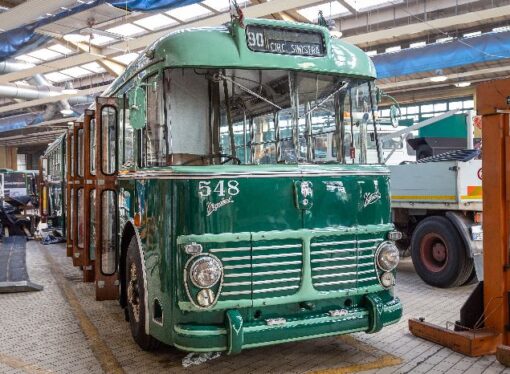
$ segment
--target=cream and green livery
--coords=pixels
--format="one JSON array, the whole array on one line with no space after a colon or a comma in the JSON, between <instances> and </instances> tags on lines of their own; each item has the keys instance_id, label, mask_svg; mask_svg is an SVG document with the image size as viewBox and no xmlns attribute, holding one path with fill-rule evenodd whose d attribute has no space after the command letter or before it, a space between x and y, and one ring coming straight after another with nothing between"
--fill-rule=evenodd
<instances>
[{"instance_id":1,"label":"cream and green livery","mask_svg":"<svg viewBox=\"0 0 510 374\"><path fill-rule=\"evenodd\" d=\"M233 354L247 348L362 331L372 334L399 320L403 312L399 299L393 295L398 252L392 241L399 238L390 220L389 173L385 166L367 164L367 128L373 129L378 94L374 84L376 73L370 58L357 48L331 36L327 29L316 25L248 19L241 25L235 21L219 27L182 30L168 35L149 46L96 103L95 111L76 127L90 133L89 140L73 143L90 149L91 174L75 181L72 188L94 186L94 194L74 193L78 198L74 206L90 212L90 244L84 253L94 270L99 299L118 295L128 317L135 341L146 350L162 342L186 351L223 351ZM326 131L333 132L336 162L320 162L321 137ZM76 239L79 243L80 223L78 218ZM356 140L346 135L360 133Z\"/></svg>"}]
</instances>

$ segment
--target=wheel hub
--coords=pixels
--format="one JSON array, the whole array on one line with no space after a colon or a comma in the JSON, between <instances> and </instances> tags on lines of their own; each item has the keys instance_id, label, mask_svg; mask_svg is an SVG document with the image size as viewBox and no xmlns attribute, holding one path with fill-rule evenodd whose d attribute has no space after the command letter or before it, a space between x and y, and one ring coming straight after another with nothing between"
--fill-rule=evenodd
<instances>
[{"instance_id":1,"label":"wheel hub","mask_svg":"<svg viewBox=\"0 0 510 374\"><path fill-rule=\"evenodd\" d=\"M445 267L448 261L448 248L444 240L441 236L436 233L429 233L424 236L420 244L420 258L422 263L427 270L431 272L438 272L442 271Z\"/></svg>"}]
</instances>

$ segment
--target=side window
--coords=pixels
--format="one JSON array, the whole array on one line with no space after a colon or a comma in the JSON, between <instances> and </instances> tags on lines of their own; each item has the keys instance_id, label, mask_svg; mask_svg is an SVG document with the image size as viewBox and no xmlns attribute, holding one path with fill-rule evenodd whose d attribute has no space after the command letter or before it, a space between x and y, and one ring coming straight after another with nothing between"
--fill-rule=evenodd
<instances>
[{"instance_id":1,"label":"side window","mask_svg":"<svg viewBox=\"0 0 510 374\"><path fill-rule=\"evenodd\" d=\"M164 119L162 86L158 75L148 78L146 89L146 125L143 130L142 148L143 152L142 156L143 166L164 166L167 162L166 158L167 150L167 133Z\"/></svg>"},{"instance_id":2,"label":"side window","mask_svg":"<svg viewBox=\"0 0 510 374\"><path fill-rule=\"evenodd\" d=\"M130 111L128 99L128 96L125 95L122 100L122 107L118 109L121 111L121 116L119 124L120 125L119 132L120 136L119 147L119 152L120 162L122 167L128 168L134 165L134 140L135 132L133 128L130 123Z\"/></svg>"},{"instance_id":3,"label":"side window","mask_svg":"<svg viewBox=\"0 0 510 374\"><path fill-rule=\"evenodd\" d=\"M101 152L102 158L101 162L102 172L107 175L113 175L116 171L116 160L117 156L116 143L116 136L117 110L111 106L104 106L101 110Z\"/></svg>"},{"instance_id":4,"label":"side window","mask_svg":"<svg viewBox=\"0 0 510 374\"><path fill-rule=\"evenodd\" d=\"M91 175L96 175L96 163L95 165L96 159L96 127L95 118L90 119L90 126L89 124L90 132L89 146L90 148L90 164L89 166Z\"/></svg>"}]
</instances>

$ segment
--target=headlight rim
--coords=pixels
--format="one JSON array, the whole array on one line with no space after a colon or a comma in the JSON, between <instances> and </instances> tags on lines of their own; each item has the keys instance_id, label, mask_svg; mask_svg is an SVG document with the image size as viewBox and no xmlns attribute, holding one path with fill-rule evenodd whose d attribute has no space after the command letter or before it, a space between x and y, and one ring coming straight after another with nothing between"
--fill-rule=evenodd
<instances>
[{"instance_id":1,"label":"headlight rim","mask_svg":"<svg viewBox=\"0 0 510 374\"><path fill-rule=\"evenodd\" d=\"M398 265L400 261L400 255L397 247L393 241L387 240L381 243L378 247L375 253L376 263L377 268L384 272L390 272L395 270ZM383 248L388 245L389 245L393 247L397 252L398 257L399 255L399 259L394 266L389 269L385 269L387 268L381 266L380 261L380 254Z\"/></svg>"},{"instance_id":2,"label":"headlight rim","mask_svg":"<svg viewBox=\"0 0 510 374\"><path fill-rule=\"evenodd\" d=\"M194 286L200 289L212 288L220 282L222 281L224 272L223 265L221 261L217 256L207 253L202 253L194 256L189 259L185 267L185 270L189 279ZM205 286L198 284L192 275L192 270L195 265L201 260L208 258L213 259L219 267L219 272L220 272L219 276L215 281L215 282L207 286Z\"/></svg>"}]
</instances>

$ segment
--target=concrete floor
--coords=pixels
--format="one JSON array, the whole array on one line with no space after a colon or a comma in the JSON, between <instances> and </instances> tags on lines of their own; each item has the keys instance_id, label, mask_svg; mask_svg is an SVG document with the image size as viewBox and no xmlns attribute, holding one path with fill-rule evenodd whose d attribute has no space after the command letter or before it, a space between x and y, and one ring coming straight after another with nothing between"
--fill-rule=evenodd
<instances>
[{"instance_id":1,"label":"concrete floor","mask_svg":"<svg viewBox=\"0 0 510 374\"><path fill-rule=\"evenodd\" d=\"M182 364L186 354L165 346L155 353L141 352L131 338L128 325L118 304L112 301L95 302L93 284L82 284L79 272L72 267L63 245L43 246L36 242L29 242L27 246L27 259L31 280L46 287L40 292L11 294L0 294L0 373L141 373L213 372L218 373L301 373L305 372L334 374L359 372L390 373L510 373L491 356L475 359L466 357L410 335L407 329L407 319L411 317L424 317L429 321L444 325L448 321L455 321L458 317L458 310L474 286L467 286L449 290L435 289L424 284L415 273L411 263L407 260L400 264L396 294L401 298L405 308L404 318L397 324L386 328L374 335L358 334L307 341L245 351L236 356L221 356L200 365L184 368Z\"/></svg>"}]
</instances>

